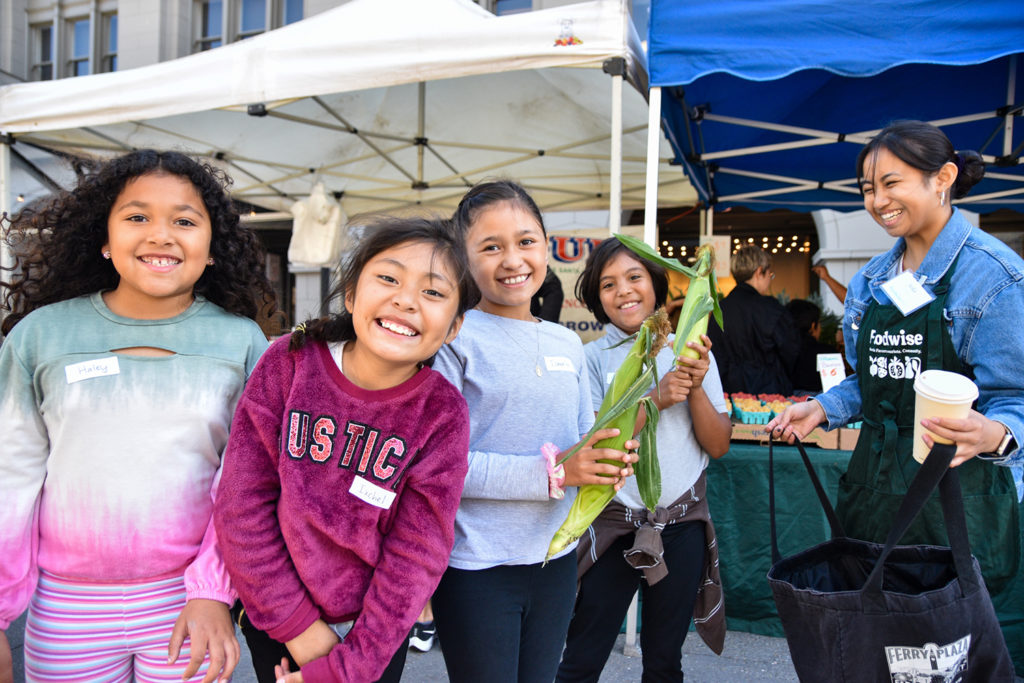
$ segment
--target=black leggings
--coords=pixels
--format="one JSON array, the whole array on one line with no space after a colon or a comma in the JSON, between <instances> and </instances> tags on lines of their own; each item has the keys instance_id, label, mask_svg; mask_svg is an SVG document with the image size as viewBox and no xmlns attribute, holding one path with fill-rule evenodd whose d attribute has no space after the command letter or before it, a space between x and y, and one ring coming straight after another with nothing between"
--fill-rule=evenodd
<instances>
[{"instance_id":1,"label":"black leggings","mask_svg":"<svg viewBox=\"0 0 1024 683\"><path fill-rule=\"evenodd\" d=\"M570 553L545 565L504 565L481 570L447 569L434 595L432 605L450 683L537 683L553 680L563 646L574 599L577 555Z\"/></svg>"},{"instance_id":2,"label":"black leggings","mask_svg":"<svg viewBox=\"0 0 1024 683\"><path fill-rule=\"evenodd\" d=\"M259 683L276 683L274 668L284 658L288 659L291 672L299 671L299 667L287 650L286 646L252 625L240 602L236 602L232 610L232 615L235 621L240 627L250 651L255 673ZM407 641L404 641L392 658L386 670L377 683L398 683L401 678L408 650Z\"/></svg>"},{"instance_id":3,"label":"black leggings","mask_svg":"<svg viewBox=\"0 0 1024 683\"><path fill-rule=\"evenodd\" d=\"M703 521L670 524L663 529L664 557L669 574L653 586L648 586L640 572L626 563L622 554L634 543L634 534L628 534L617 539L582 578L565 650L557 677L558 683L596 683L618 636L634 592L640 588L642 599L640 639L642 658L642 683L676 683L682 681L681 650L690 622L703 569L706 546Z\"/></svg>"}]
</instances>

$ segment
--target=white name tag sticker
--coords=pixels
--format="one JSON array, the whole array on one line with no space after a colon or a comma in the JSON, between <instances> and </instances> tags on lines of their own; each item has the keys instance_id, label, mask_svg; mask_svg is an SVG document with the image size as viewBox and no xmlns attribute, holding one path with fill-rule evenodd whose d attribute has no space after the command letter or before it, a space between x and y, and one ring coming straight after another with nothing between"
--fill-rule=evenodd
<instances>
[{"instance_id":1,"label":"white name tag sticker","mask_svg":"<svg viewBox=\"0 0 1024 683\"><path fill-rule=\"evenodd\" d=\"M115 355L114 357L105 358L81 362L69 365L65 367L65 372L68 384L97 377L113 375L119 374L119 368L118 359Z\"/></svg>"},{"instance_id":2,"label":"white name tag sticker","mask_svg":"<svg viewBox=\"0 0 1024 683\"><path fill-rule=\"evenodd\" d=\"M396 493L376 485L365 479L357 476L350 487L349 492L358 498L370 504L383 509L389 509L396 497Z\"/></svg>"},{"instance_id":3,"label":"white name tag sticker","mask_svg":"<svg viewBox=\"0 0 1024 683\"><path fill-rule=\"evenodd\" d=\"M881 288L905 316L910 314L934 300L934 295L927 291L910 272L904 272L882 284Z\"/></svg>"},{"instance_id":4,"label":"white name tag sticker","mask_svg":"<svg viewBox=\"0 0 1024 683\"><path fill-rule=\"evenodd\" d=\"M561 371L572 372L576 371L570 358L559 356L545 356L544 359L546 369L550 372Z\"/></svg>"}]
</instances>

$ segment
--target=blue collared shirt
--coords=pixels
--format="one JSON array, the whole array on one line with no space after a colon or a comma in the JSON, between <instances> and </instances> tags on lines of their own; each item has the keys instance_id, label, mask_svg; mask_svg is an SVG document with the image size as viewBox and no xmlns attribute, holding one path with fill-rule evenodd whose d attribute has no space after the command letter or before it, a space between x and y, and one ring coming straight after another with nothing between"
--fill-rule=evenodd
<instances>
[{"instance_id":1,"label":"blue collared shirt","mask_svg":"<svg viewBox=\"0 0 1024 683\"><path fill-rule=\"evenodd\" d=\"M1024 261L1003 243L971 225L955 207L952 216L936 239L915 274L924 277L923 286L930 291L960 256L952 276L944 316L951 324L951 338L960 362L973 371L979 390L977 409L988 418L1005 424L1013 434L1018 447L995 463L1013 467L1019 495L1024 491L1021 480L1024 451L1021 446L1024 433ZM852 368L857 368L856 345L860 324L869 305L874 301L884 304L891 303L880 286L897 274L905 247L905 240L901 237L890 250L871 259L850 281L845 304L843 326L846 356ZM856 374L817 398L825 410L829 430L845 424L861 415L861 396Z\"/></svg>"}]
</instances>

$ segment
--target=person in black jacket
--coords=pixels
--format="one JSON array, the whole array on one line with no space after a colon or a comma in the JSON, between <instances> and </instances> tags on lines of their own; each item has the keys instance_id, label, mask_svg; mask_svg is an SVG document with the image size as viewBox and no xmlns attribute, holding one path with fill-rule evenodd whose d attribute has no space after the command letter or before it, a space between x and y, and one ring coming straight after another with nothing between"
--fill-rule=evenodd
<instances>
[{"instance_id":1,"label":"person in black jacket","mask_svg":"<svg viewBox=\"0 0 1024 683\"><path fill-rule=\"evenodd\" d=\"M562 284L560 280L549 266L545 278L540 288L532 297L530 311L532 315L543 320L558 323L564 299L564 294Z\"/></svg>"},{"instance_id":2,"label":"person in black jacket","mask_svg":"<svg viewBox=\"0 0 1024 683\"><path fill-rule=\"evenodd\" d=\"M821 309L813 302L803 299L796 299L789 302L786 307L792 317L801 339L801 346L791 379L795 391L820 393L822 389L821 377L817 367L817 354L833 354L838 352L836 348L820 341L821 326L820 325Z\"/></svg>"},{"instance_id":3,"label":"person in black jacket","mask_svg":"<svg viewBox=\"0 0 1024 683\"><path fill-rule=\"evenodd\" d=\"M801 341L789 312L770 293L771 283L774 278L769 255L759 247L750 245L740 248L731 258L731 272L738 285L721 301L725 334L712 319L707 330L718 361L724 392L733 392L790 394L792 389L791 375L800 352Z\"/></svg>"}]
</instances>

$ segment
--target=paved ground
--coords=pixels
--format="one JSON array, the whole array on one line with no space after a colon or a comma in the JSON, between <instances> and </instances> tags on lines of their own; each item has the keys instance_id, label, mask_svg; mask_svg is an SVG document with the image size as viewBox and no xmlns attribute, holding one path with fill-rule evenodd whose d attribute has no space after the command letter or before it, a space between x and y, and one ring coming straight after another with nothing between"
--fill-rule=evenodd
<instances>
[{"instance_id":1,"label":"paved ground","mask_svg":"<svg viewBox=\"0 0 1024 683\"><path fill-rule=\"evenodd\" d=\"M683 648L683 665L687 683L769 683L798 681L793 669L784 639L764 637L730 630L727 634L723 656L716 656L707 648L696 634L691 632ZM443 659L437 644L428 654L410 650L403 676L403 683L442 683L447 681ZM620 637L601 677L600 683L625 683L640 681L641 665L640 657L628 657L623 654L624 635ZM15 683L24 683L22 667L22 650L24 618L12 624L8 632L15 660ZM247 648L243 646L243 658L233 678L234 683L255 683Z\"/></svg>"},{"instance_id":2,"label":"paved ground","mask_svg":"<svg viewBox=\"0 0 1024 683\"><path fill-rule=\"evenodd\" d=\"M785 640L729 630L726 637L725 648L721 656L714 655L694 632L690 633L682 650L684 671L687 683L763 683L798 682ZM402 679L403 683L447 683L447 678L439 646L435 645L428 654L410 650ZM640 680L641 662L639 657L630 657L623 654L624 636L621 635L598 683L632 683ZM7 633L11 642L15 663L15 683L25 683L22 668L22 650L24 618L12 624ZM234 683L256 683L247 649L243 644L243 658L233 678ZM1024 678L1017 677L1017 683L1024 683Z\"/></svg>"}]
</instances>

